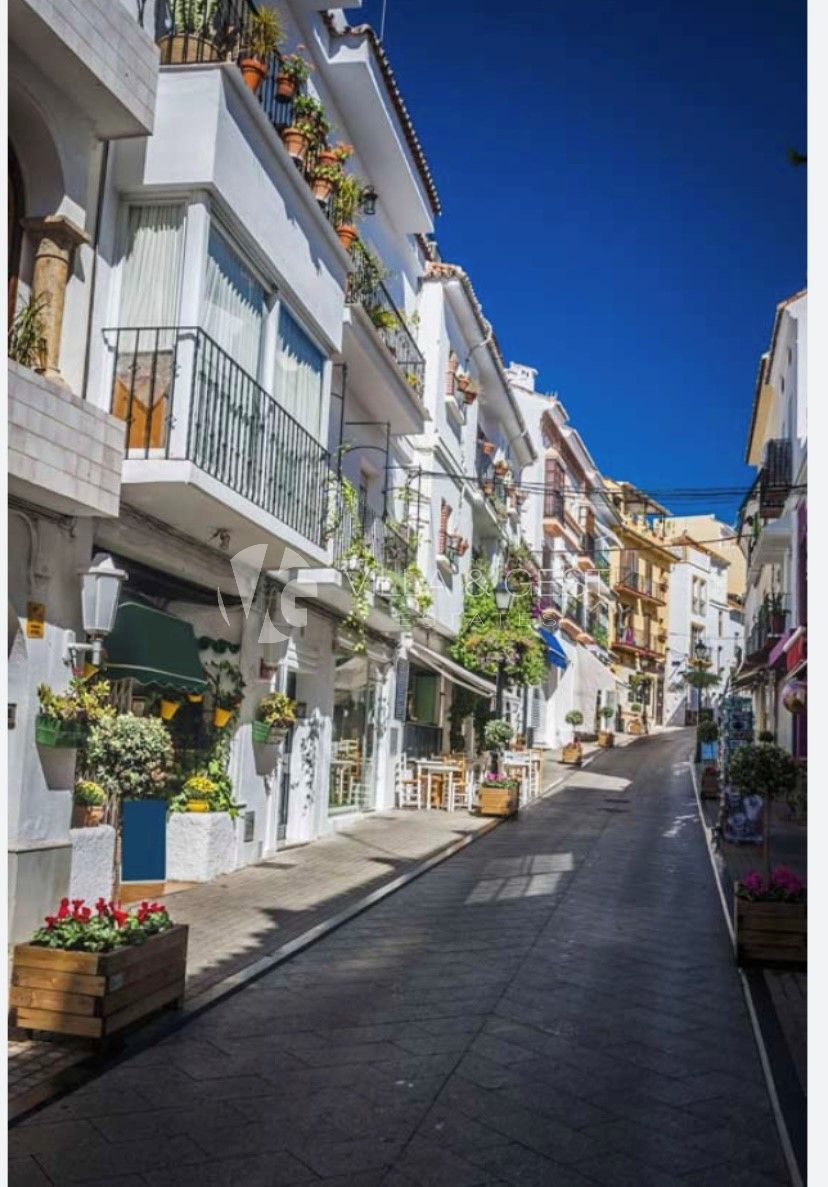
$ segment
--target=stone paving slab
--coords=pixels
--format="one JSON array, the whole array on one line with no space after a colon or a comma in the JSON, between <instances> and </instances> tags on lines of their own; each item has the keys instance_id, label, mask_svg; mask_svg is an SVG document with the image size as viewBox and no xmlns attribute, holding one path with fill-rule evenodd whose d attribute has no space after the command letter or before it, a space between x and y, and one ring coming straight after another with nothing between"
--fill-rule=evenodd
<instances>
[{"instance_id":1,"label":"stone paving slab","mask_svg":"<svg viewBox=\"0 0 828 1187\"><path fill-rule=\"evenodd\" d=\"M304 846L285 849L259 864L221 877L211 883L164 895L176 922L189 924L187 995L192 996L247 966L357 901L360 897L407 872L448 845L491 825L491 820L466 813L392 811L367 815L337 834ZM80 1042L12 1039L8 1045L9 1108L15 1113L49 1096L50 1087L88 1056L89 1048Z\"/></svg>"},{"instance_id":2,"label":"stone paving slab","mask_svg":"<svg viewBox=\"0 0 828 1187\"><path fill-rule=\"evenodd\" d=\"M21 1123L10 1133L10 1184L218 1185L312 1183L358 1187L493 1187L546 1184L562 1187L781 1186L788 1182L699 822L687 765L690 733L646 739L634 748L602 755L559 790L226 1000L197 1016L179 1031Z\"/></svg>"}]
</instances>

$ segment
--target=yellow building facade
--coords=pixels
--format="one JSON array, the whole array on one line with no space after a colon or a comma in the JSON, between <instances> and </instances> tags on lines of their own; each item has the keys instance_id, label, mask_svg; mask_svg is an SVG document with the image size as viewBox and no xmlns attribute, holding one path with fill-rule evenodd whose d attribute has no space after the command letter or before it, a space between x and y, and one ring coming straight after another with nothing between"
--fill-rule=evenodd
<instances>
[{"instance_id":1,"label":"yellow building facade","mask_svg":"<svg viewBox=\"0 0 828 1187\"><path fill-rule=\"evenodd\" d=\"M605 480L621 520L615 531L621 546L612 553L611 582L616 601L615 614L610 640L614 673L622 686L620 701L621 728L626 732L640 732L646 725L663 723L665 669L668 635L668 606L671 568L676 559L662 535L666 510L629 483Z\"/></svg>"}]
</instances>

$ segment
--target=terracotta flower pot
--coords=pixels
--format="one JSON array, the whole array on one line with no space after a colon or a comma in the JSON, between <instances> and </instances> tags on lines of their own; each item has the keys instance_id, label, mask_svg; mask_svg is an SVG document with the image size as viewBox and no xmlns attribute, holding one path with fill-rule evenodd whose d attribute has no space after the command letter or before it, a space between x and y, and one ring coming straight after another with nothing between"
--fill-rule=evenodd
<instances>
[{"instance_id":1,"label":"terracotta flower pot","mask_svg":"<svg viewBox=\"0 0 828 1187\"><path fill-rule=\"evenodd\" d=\"M477 392L468 389L463 392L464 403L467 405L472 405L475 401L477 397Z\"/></svg>"},{"instance_id":2,"label":"terracotta flower pot","mask_svg":"<svg viewBox=\"0 0 828 1187\"><path fill-rule=\"evenodd\" d=\"M287 127L281 131L281 137L286 150L290 156L296 160L304 160L306 154L308 149L308 139L305 133L294 127Z\"/></svg>"},{"instance_id":3,"label":"terracotta flower pot","mask_svg":"<svg viewBox=\"0 0 828 1187\"><path fill-rule=\"evenodd\" d=\"M505 462L497 462L494 467L495 473L499 476L505 476L508 472L508 464Z\"/></svg>"},{"instance_id":4,"label":"terracotta flower pot","mask_svg":"<svg viewBox=\"0 0 828 1187\"><path fill-rule=\"evenodd\" d=\"M484 481L482 484L483 493L488 496L492 495L494 490L494 486L493 482L489 481Z\"/></svg>"},{"instance_id":5,"label":"terracotta flower pot","mask_svg":"<svg viewBox=\"0 0 828 1187\"><path fill-rule=\"evenodd\" d=\"M96 827L102 823L104 817L105 809L104 805L96 805L92 806L75 804L73 806L71 828L83 828Z\"/></svg>"},{"instance_id":6,"label":"terracotta flower pot","mask_svg":"<svg viewBox=\"0 0 828 1187\"><path fill-rule=\"evenodd\" d=\"M338 162L336 153L332 150L327 148L323 148L318 152L317 159L317 163L319 166L326 165L336 166Z\"/></svg>"},{"instance_id":7,"label":"terracotta flower pot","mask_svg":"<svg viewBox=\"0 0 828 1187\"><path fill-rule=\"evenodd\" d=\"M316 199L321 202L326 201L330 196L333 190L333 182L329 179L324 177L314 176L312 183L312 191Z\"/></svg>"},{"instance_id":8,"label":"terracotta flower pot","mask_svg":"<svg viewBox=\"0 0 828 1187\"><path fill-rule=\"evenodd\" d=\"M487 441L481 444L481 450L485 456L490 456L494 453L495 449L495 443Z\"/></svg>"},{"instance_id":9,"label":"terracotta flower pot","mask_svg":"<svg viewBox=\"0 0 828 1187\"><path fill-rule=\"evenodd\" d=\"M258 91L266 75L266 65L254 57L240 60L239 64L245 83L254 93Z\"/></svg>"},{"instance_id":10,"label":"terracotta flower pot","mask_svg":"<svg viewBox=\"0 0 828 1187\"><path fill-rule=\"evenodd\" d=\"M292 76L282 73L278 73L276 83L276 94L278 99L283 100L290 100L295 96L297 87L296 81Z\"/></svg>"},{"instance_id":11,"label":"terracotta flower pot","mask_svg":"<svg viewBox=\"0 0 828 1187\"><path fill-rule=\"evenodd\" d=\"M336 228L338 236L342 245L346 251L350 251L354 245L358 237L358 232L356 226L349 224L343 224Z\"/></svg>"}]
</instances>

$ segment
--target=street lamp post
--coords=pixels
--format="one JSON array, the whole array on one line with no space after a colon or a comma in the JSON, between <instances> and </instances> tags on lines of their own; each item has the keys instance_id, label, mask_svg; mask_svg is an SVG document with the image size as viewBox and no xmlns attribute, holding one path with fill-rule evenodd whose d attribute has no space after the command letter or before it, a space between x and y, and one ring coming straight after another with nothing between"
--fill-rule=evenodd
<instances>
[{"instance_id":1,"label":"street lamp post","mask_svg":"<svg viewBox=\"0 0 828 1187\"><path fill-rule=\"evenodd\" d=\"M514 595L503 577L494 590L495 604L499 614L501 625L512 604ZM495 709L495 716L498 720L502 719L505 681L505 656L501 650L498 662L496 682ZM496 748L492 750L493 771L499 774L499 752Z\"/></svg>"}]
</instances>

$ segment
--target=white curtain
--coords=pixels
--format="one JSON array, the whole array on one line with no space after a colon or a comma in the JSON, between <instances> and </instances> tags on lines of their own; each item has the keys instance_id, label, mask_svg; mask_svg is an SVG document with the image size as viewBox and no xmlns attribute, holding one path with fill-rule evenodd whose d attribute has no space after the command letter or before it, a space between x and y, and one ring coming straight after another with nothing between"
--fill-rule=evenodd
<instances>
[{"instance_id":1,"label":"white curtain","mask_svg":"<svg viewBox=\"0 0 828 1187\"><path fill-rule=\"evenodd\" d=\"M124 264L120 324L124 327L168 327L177 325L184 236L184 205L149 205L132 207L129 211L128 244Z\"/></svg>"},{"instance_id":2,"label":"white curtain","mask_svg":"<svg viewBox=\"0 0 828 1187\"><path fill-rule=\"evenodd\" d=\"M279 339L277 357L276 396L282 406L313 436L318 440L320 431L322 380L324 357L283 305L279 315Z\"/></svg>"},{"instance_id":3,"label":"white curtain","mask_svg":"<svg viewBox=\"0 0 828 1187\"><path fill-rule=\"evenodd\" d=\"M201 321L202 328L233 360L254 378L258 378L260 344L264 304L264 290L220 233L213 227L210 233Z\"/></svg>"}]
</instances>

